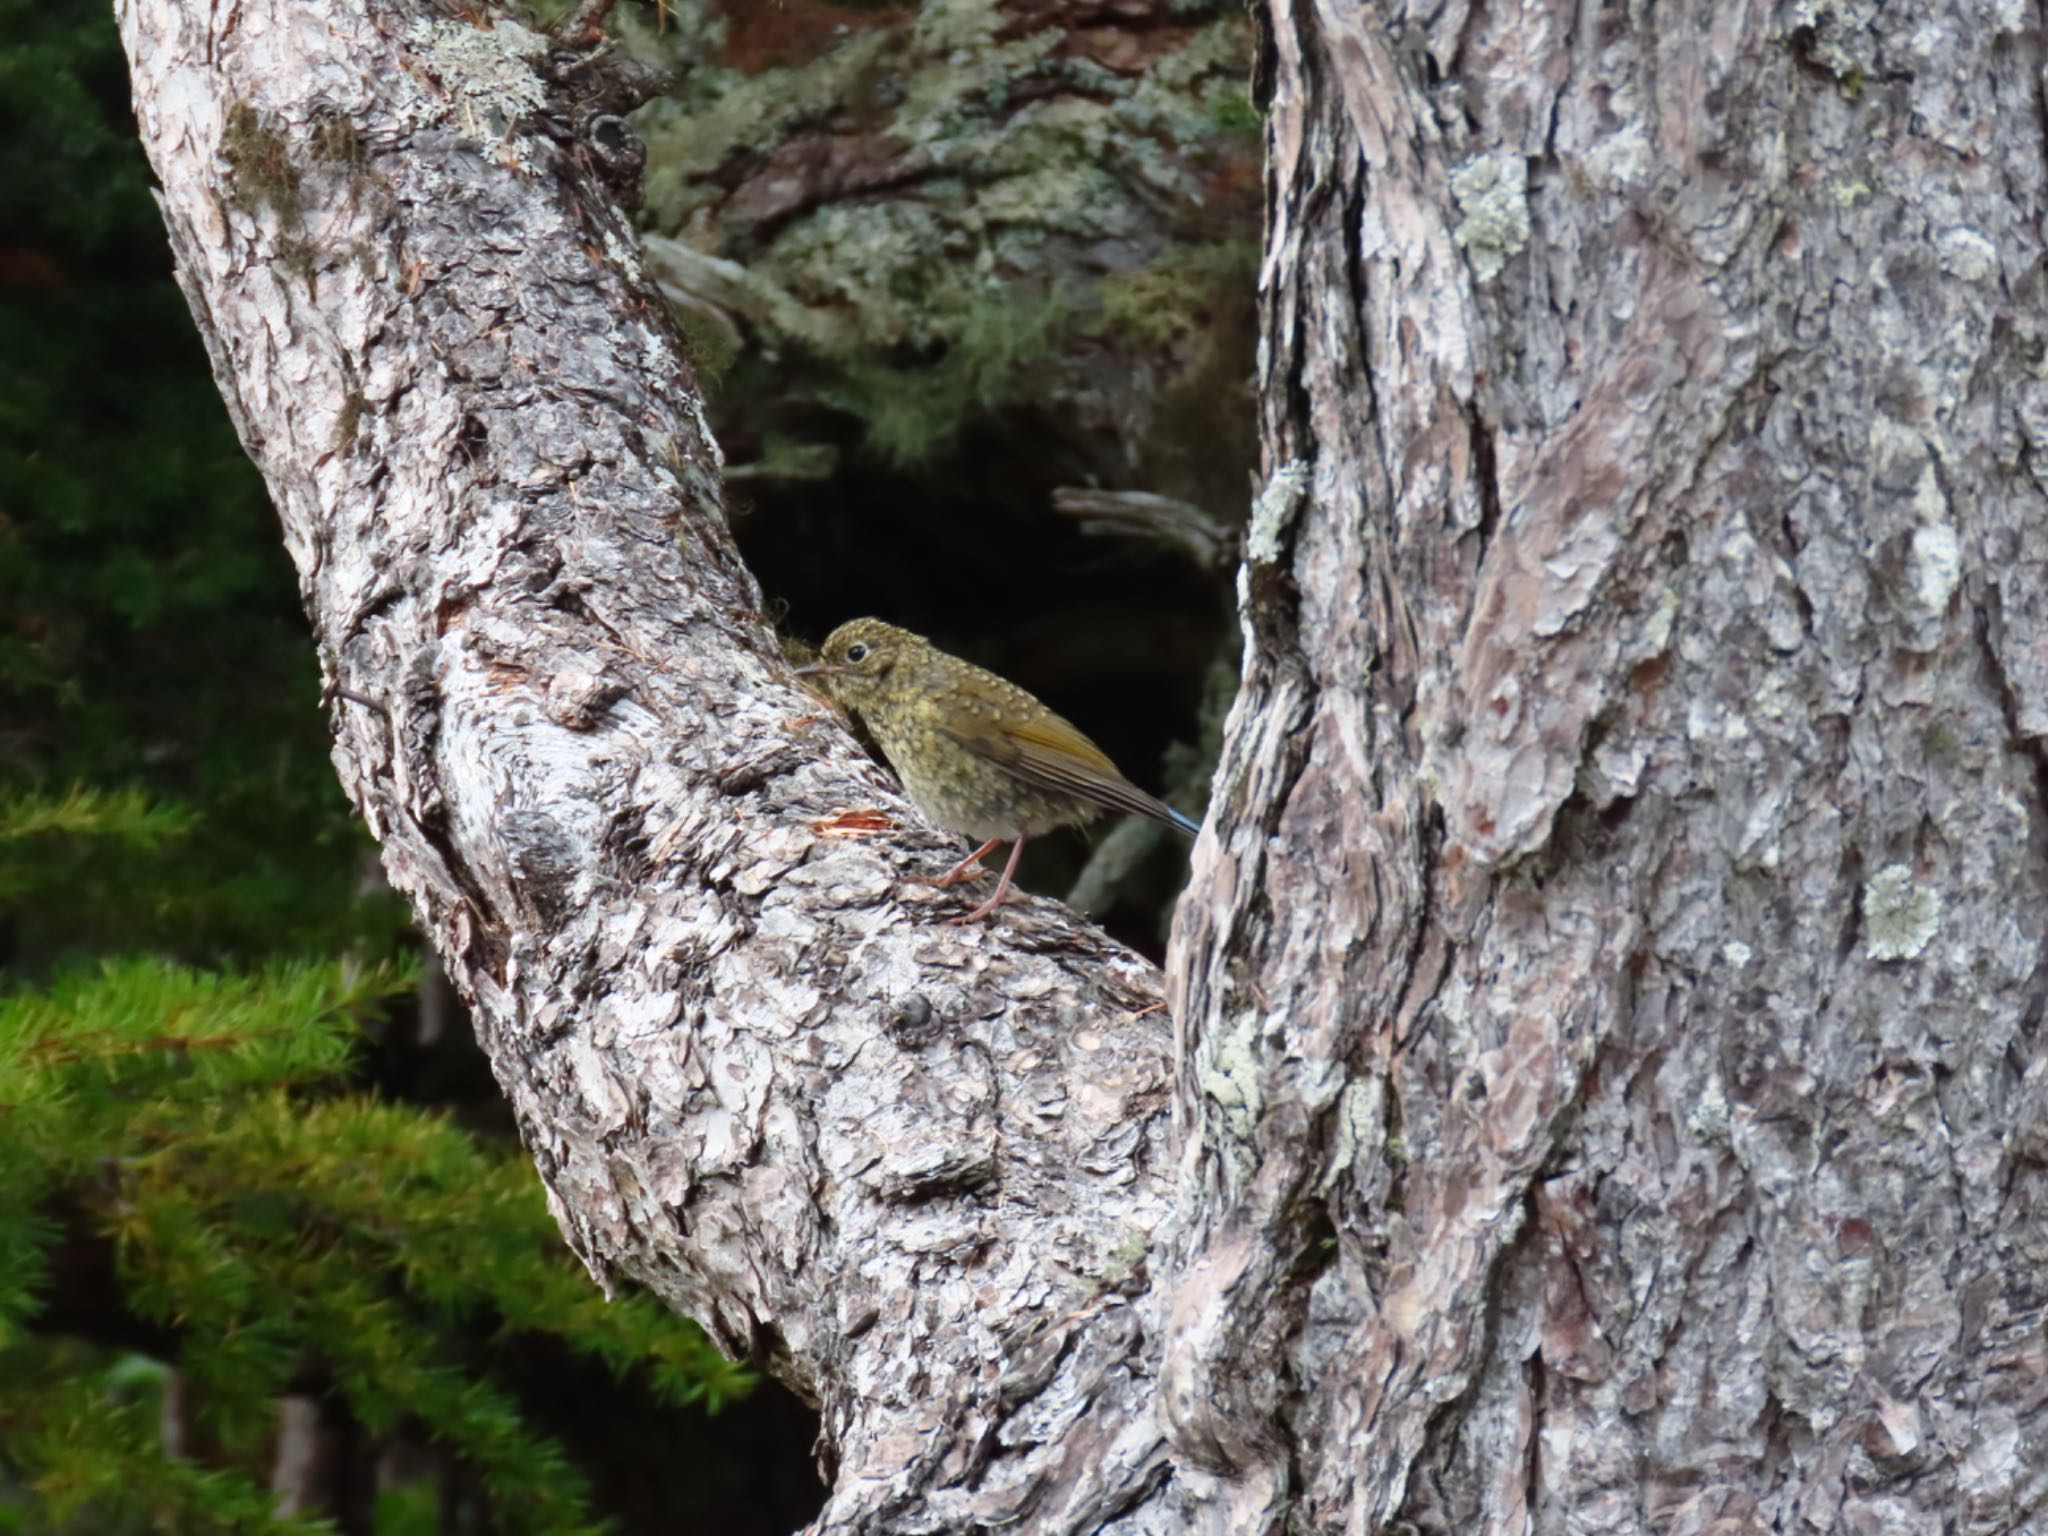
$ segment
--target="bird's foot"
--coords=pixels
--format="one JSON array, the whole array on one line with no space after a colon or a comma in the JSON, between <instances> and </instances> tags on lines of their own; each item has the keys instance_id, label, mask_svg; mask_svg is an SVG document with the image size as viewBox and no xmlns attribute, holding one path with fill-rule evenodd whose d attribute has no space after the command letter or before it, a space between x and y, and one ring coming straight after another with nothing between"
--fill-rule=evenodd
<instances>
[{"instance_id":1,"label":"bird's foot","mask_svg":"<svg viewBox=\"0 0 2048 1536\"><path fill-rule=\"evenodd\" d=\"M942 875L935 877L909 877L911 882L939 889L949 888L954 885L980 878L989 872L978 864L980 859L999 845L1000 840L990 840Z\"/></svg>"},{"instance_id":2,"label":"bird's foot","mask_svg":"<svg viewBox=\"0 0 2048 1536\"><path fill-rule=\"evenodd\" d=\"M948 924L956 926L975 922L984 918L1003 902L1010 888L1025 839L1020 834L1013 842L1010 855L995 891L989 898L964 916L948 919ZM958 875L977 861L1001 840L997 839L986 844L948 874Z\"/></svg>"},{"instance_id":3,"label":"bird's foot","mask_svg":"<svg viewBox=\"0 0 2048 1536\"><path fill-rule=\"evenodd\" d=\"M938 876L904 876L906 883L937 889L944 889L988 876L991 872L978 864L963 868L958 867Z\"/></svg>"},{"instance_id":4,"label":"bird's foot","mask_svg":"<svg viewBox=\"0 0 2048 1536\"><path fill-rule=\"evenodd\" d=\"M1005 889L1000 888L991 897L966 914L945 920L945 926L960 926L977 922L985 918L1004 901L1007 893Z\"/></svg>"}]
</instances>

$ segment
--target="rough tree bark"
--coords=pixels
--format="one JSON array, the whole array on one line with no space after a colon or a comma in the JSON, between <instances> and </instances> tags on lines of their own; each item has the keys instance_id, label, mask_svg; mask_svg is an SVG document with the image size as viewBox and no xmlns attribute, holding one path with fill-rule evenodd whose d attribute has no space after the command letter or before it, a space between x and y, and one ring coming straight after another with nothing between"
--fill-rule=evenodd
<instances>
[{"instance_id":1,"label":"rough tree bark","mask_svg":"<svg viewBox=\"0 0 2048 1536\"><path fill-rule=\"evenodd\" d=\"M548 51L511 26L484 31L393 0L249 0L230 8L122 0L139 108L181 271L231 409L277 500L336 696L338 767L466 996L569 1235L596 1273L638 1277L821 1402L835 1485L818 1530L1852 1530L2024 1530L2048 1498L2041 1185L2048 1130L2040 945L2048 660L2043 579L2042 42L2038 12L1958 3L1372 8L1277 0L1266 20L1269 186L1262 397L1268 476L1246 547L1246 676L1175 942L1172 1027L1149 968L1043 902L964 932L905 878L948 854L784 671L718 515L717 458L628 235L550 103Z\"/></svg>"},{"instance_id":2,"label":"rough tree bark","mask_svg":"<svg viewBox=\"0 0 2048 1536\"><path fill-rule=\"evenodd\" d=\"M1271 6L1263 435L1270 472L1243 578L1250 653L1217 784L1220 815L1179 918L1175 996L1190 1177L1164 1379L1177 1448L1226 1476L1214 1530L1252 1530L1284 1495L1309 1529L1660 1531L2038 1529L2048 1488L2044 1329L2043 731L2048 728L2044 579L2043 19L2021 5L1350 6L1291 0Z\"/></svg>"},{"instance_id":3,"label":"rough tree bark","mask_svg":"<svg viewBox=\"0 0 2048 1536\"><path fill-rule=\"evenodd\" d=\"M575 66L508 21L487 29L396 0L256 0L215 7L133 0L120 16L178 268L238 429L273 490L332 687L339 772L466 999L570 1239L598 1276L635 1276L819 1403L836 1484L819 1530L953 1530L1037 1517L1090 1528L1155 1491L1166 1469L1139 1306L1146 1241L1169 1209L1167 1032L1156 971L1048 902L1025 902L992 928L947 928L958 901L905 882L955 857L788 672L719 514L718 464L662 303L637 264L631 232L589 170L600 154L552 109Z\"/></svg>"}]
</instances>

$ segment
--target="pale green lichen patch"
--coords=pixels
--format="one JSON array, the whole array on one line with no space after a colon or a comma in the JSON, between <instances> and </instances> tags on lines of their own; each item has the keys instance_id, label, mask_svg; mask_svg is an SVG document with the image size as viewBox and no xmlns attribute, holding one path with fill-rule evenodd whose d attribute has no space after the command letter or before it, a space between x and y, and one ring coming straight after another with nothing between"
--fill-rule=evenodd
<instances>
[{"instance_id":1,"label":"pale green lichen patch","mask_svg":"<svg viewBox=\"0 0 2048 1536\"><path fill-rule=\"evenodd\" d=\"M546 86L535 66L547 48L546 38L513 21L501 18L489 29L451 20L418 18L409 26L407 40L425 71L441 87L437 93L420 86L410 107L416 119L450 123L468 137L496 140L516 122L539 109L546 100Z\"/></svg>"},{"instance_id":2,"label":"pale green lichen patch","mask_svg":"<svg viewBox=\"0 0 2048 1536\"><path fill-rule=\"evenodd\" d=\"M1961 579L1961 556L1959 543L1954 527L1944 522L1923 526L1915 531L1912 542L1912 574L1915 593L1924 609L1933 614L1943 614Z\"/></svg>"},{"instance_id":3,"label":"pale green lichen patch","mask_svg":"<svg viewBox=\"0 0 2048 1536\"><path fill-rule=\"evenodd\" d=\"M1260 122L1244 85L1245 32L1242 17L1234 15L1207 25L1185 46L1138 79L1115 112L1131 127L1164 134L1177 143L1196 143L1215 129L1249 137L1256 135Z\"/></svg>"},{"instance_id":4,"label":"pale green lichen patch","mask_svg":"<svg viewBox=\"0 0 2048 1536\"><path fill-rule=\"evenodd\" d=\"M1732 1117L1724 1086L1717 1073L1708 1077L1702 1093L1693 1101L1687 1117L1688 1127L1694 1136L1707 1143L1724 1143L1727 1139L1732 1121Z\"/></svg>"},{"instance_id":5,"label":"pale green lichen patch","mask_svg":"<svg viewBox=\"0 0 2048 1536\"><path fill-rule=\"evenodd\" d=\"M1146 461L1181 388L1207 387L1220 356L1241 376L1250 365L1248 282L1233 262L1227 297L1193 293L1207 273L1148 284L1171 308L1140 311L1113 287L1171 256L1241 240L1255 228L1259 169L1242 91L1250 31L1232 0L1182 0L1186 29L1129 29L1117 52L1095 56L1068 28L1018 25L1015 7L992 0L929 0L904 17L806 41L753 73L721 62L716 9L704 0L675 0L669 31L639 40L665 53L682 79L675 96L644 108L637 121L650 149L644 201L647 225L710 259L735 264L815 317L798 328L783 309L745 313L751 343L732 390L827 403L860 419L870 448L898 464L933 460L979 412L1026 404L1086 432L1111 427L1134 461ZM1124 378L1150 382L1104 387L1104 346L1125 360Z\"/></svg>"},{"instance_id":6,"label":"pale green lichen patch","mask_svg":"<svg viewBox=\"0 0 2048 1536\"><path fill-rule=\"evenodd\" d=\"M933 0L921 8L915 26L915 37L922 47L938 55L964 54L985 48L992 43L1003 20L997 0Z\"/></svg>"},{"instance_id":7,"label":"pale green lichen patch","mask_svg":"<svg viewBox=\"0 0 2048 1536\"><path fill-rule=\"evenodd\" d=\"M1645 625L1643 639L1643 653L1646 657L1660 654L1668 649L1675 626L1675 620L1681 609L1681 602L1676 589L1665 587L1660 590Z\"/></svg>"},{"instance_id":8,"label":"pale green lichen patch","mask_svg":"<svg viewBox=\"0 0 2048 1536\"><path fill-rule=\"evenodd\" d=\"M1917 881L1909 866L1895 863L1878 871L1866 884L1863 897L1867 952L1875 960L1913 959L1922 954L1938 930L1943 905L1938 889Z\"/></svg>"},{"instance_id":9,"label":"pale green lichen patch","mask_svg":"<svg viewBox=\"0 0 2048 1536\"><path fill-rule=\"evenodd\" d=\"M1936 240L1943 271L1966 282L1983 282L1998 272L1998 258L1996 248L1990 240L1978 231L1960 226L1943 231Z\"/></svg>"},{"instance_id":10,"label":"pale green lichen patch","mask_svg":"<svg viewBox=\"0 0 2048 1536\"><path fill-rule=\"evenodd\" d=\"M1350 1082L1339 1096L1336 1120L1337 1140L1329 1168L1322 1182L1325 1191L1335 1187L1362 1155L1369 1156L1383 1147L1386 1135L1385 1081L1376 1075Z\"/></svg>"},{"instance_id":11,"label":"pale green lichen patch","mask_svg":"<svg viewBox=\"0 0 2048 1536\"><path fill-rule=\"evenodd\" d=\"M1601 187L1623 189L1646 185L1654 171L1655 154L1640 122L1630 121L1616 132L1597 141L1587 149L1583 159L1585 169Z\"/></svg>"},{"instance_id":12,"label":"pale green lichen patch","mask_svg":"<svg viewBox=\"0 0 2048 1536\"><path fill-rule=\"evenodd\" d=\"M1253 565L1270 565L1279 559L1285 532L1307 499L1311 472L1305 461L1295 460L1279 468L1268 480L1255 501L1246 539L1246 558Z\"/></svg>"},{"instance_id":13,"label":"pale green lichen patch","mask_svg":"<svg viewBox=\"0 0 2048 1536\"><path fill-rule=\"evenodd\" d=\"M1245 1141L1255 1126L1263 1103L1256 1044L1260 1026L1259 1016L1248 1012L1239 1014L1222 1032L1208 1039L1196 1074L1202 1092L1219 1110L1234 1140Z\"/></svg>"},{"instance_id":14,"label":"pale green lichen patch","mask_svg":"<svg viewBox=\"0 0 2048 1536\"><path fill-rule=\"evenodd\" d=\"M921 70L911 78L896 124L896 131L913 143L963 151L969 146L956 132L965 121L1006 111L1018 84L1036 74L1051 56L1055 39L1042 33L1003 43L988 43L973 50L955 50L947 57L962 67ZM961 8L957 5L928 8L928 12ZM1000 148L992 142L984 147Z\"/></svg>"},{"instance_id":15,"label":"pale green lichen patch","mask_svg":"<svg viewBox=\"0 0 2048 1536\"><path fill-rule=\"evenodd\" d=\"M1454 234L1470 260L1476 280L1483 283L1496 277L1509 259L1526 248L1532 227L1527 202L1527 166L1521 157L1506 153L1475 156L1450 173L1450 188L1462 216Z\"/></svg>"},{"instance_id":16,"label":"pale green lichen patch","mask_svg":"<svg viewBox=\"0 0 2048 1536\"><path fill-rule=\"evenodd\" d=\"M749 77L736 72L699 69L691 72L692 95L651 103L637 119L650 151L644 186L647 208L662 229L690 233L694 214L723 196L723 189L704 180L733 157L760 152L787 136L832 117L846 102L875 96L891 44L889 33L861 34L807 67L771 69ZM715 82L700 104L695 97Z\"/></svg>"}]
</instances>

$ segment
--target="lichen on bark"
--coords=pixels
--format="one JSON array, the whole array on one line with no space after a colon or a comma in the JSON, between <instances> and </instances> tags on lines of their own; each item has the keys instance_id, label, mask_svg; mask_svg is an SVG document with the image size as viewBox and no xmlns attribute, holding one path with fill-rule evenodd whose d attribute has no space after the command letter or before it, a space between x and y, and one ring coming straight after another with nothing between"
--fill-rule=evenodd
<instances>
[{"instance_id":1,"label":"lichen on bark","mask_svg":"<svg viewBox=\"0 0 2048 1536\"><path fill-rule=\"evenodd\" d=\"M808 4L772 13L705 0L683 0L663 33L640 41L681 67L680 90L640 116L650 147L646 220L652 232L737 265L784 303L737 315L757 364L722 396L747 461L791 397L842 413L863 430L854 441L893 465L920 465L950 447L973 419L1031 413L1069 441L1062 451L1127 483L1228 509L1236 490L1175 469L1190 434L1176 415L1175 393L1215 392L1219 346L1243 308L1256 196L1256 121L1244 100L1248 31L1240 9L1221 0L1172 5L1156 0L1095 17L1088 7L938 0L911 11ZM1248 370L1249 344L1222 346L1224 368ZM787 324L789 305L809 318Z\"/></svg>"}]
</instances>

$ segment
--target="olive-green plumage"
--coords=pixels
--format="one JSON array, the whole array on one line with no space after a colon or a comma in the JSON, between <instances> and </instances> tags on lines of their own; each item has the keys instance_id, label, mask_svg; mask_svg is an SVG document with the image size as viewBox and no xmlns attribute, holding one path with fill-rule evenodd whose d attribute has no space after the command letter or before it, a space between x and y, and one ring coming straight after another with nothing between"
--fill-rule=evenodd
<instances>
[{"instance_id":1,"label":"olive-green plumage","mask_svg":"<svg viewBox=\"0 0 2048 1536\"><path fill-rule=\"evenodd\" d=\"M941 881L952 884L1001 840L1016 843L995 895L961 922L981 917L1004 899L1024 839L1039 832L1089 821L1105 810L1144 814L1192 835L1196 824L1126 780L1096 744L1028 692L984 669L939 650L914 634L868 617L843 624L827 638L816 662L804 668L840 706L861 718L899 775L909 796L933 822L982 842L983 846Z\"/></svg>"}]
</instances>

